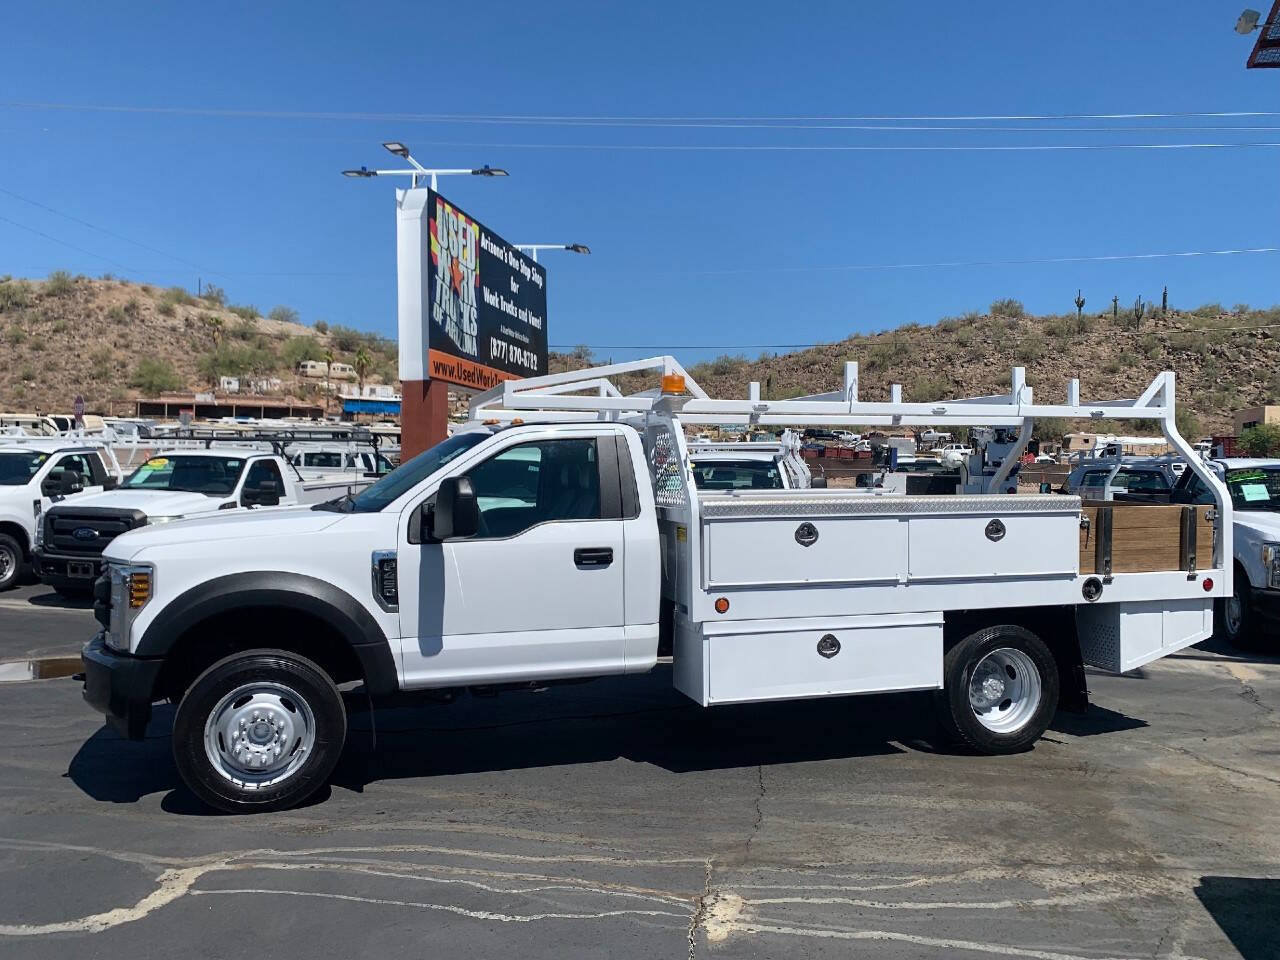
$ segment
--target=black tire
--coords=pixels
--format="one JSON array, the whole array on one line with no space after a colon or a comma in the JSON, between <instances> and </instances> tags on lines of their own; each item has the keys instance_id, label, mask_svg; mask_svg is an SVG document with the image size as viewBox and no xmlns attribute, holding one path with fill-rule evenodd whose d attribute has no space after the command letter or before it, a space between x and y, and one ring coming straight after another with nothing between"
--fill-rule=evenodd
<instances>
[{"instance_id":1,"label":"black tire","mask_svg":"<svg viewBox=\"0 0 1280 960\"><path fill-rule=\"evenodd\" d=\"M259 649L236 654L217 662L200 675L182 696L175 717L172 740L174 759L184 783L206 804L227 812L249 812L279 810L297 806L325 784L339 758L345 740L347 725L344 703L331 678L313 662L293 653L279 650ZM222 749L206 749L205 731L214 713L231 693L245 686L286 693L279 700L298 722L299 731L307 725L302 718L310 716L313 742L303 758L281 772L281 777L274 782L252 785L252 772L244 773L244 781L235 780L236 761L226 749L225 739L218 735ZM300 733L296 745L282 743L292 757L306 737ZM225 718L234 716L234 701L220 713ZM210 756L215 751L219 758L219 766ZM257 749L271 749L268 741Z\"/></svg>"},{"instance_id":2,"label":"black tire","mask_svg":"<svg viewBox=\"0 0 1280 960\"><path fill-rule=\"evenodd\" d=\"M1045 643L1029 631L1016 625L999 625L981 629L952 645L944 656L944 689L935 693L935 702L943 729L953 741L974 751L991 755L1010 754L1027 750L1041 737L1056 713L1060 690L1060 682L1055 658ZM1008 730L993 730L980 720L970 699L970 686L975 670L990 653L1001 651L983 669L995 668L1001 660L1009 661L994 679L995 683L1024 684L1039 693L1027 697L1021 715L1009 713L1007 719L1019 718ZM995 700L986 713L999 723L1001 710L1019 710L1013 700ZM1034 669L1036 676L1022 676L1028 668Z\"/></svg>"},{"instance_id":3,"label":"black tire","mask_svg":"<svg viewBox=\"0 0 1280 960\"><path fill-rule=\"evenodd\" d=\"M25 556L22 546L17 539L8 534L0 533L0 591L9 590L17 585L22 574L25 562Z\"/></svg>"},{"instance_id":4,"label":"black tire","mask_svg":"<svg viewBox=\"0 0 1280 960\"><path fill-rule=\"evenodd\" d=\"M1214 637L1237 649L1248 651L1256 650L1259 645L1259 635L1252 609L1251 585L1244 570L1236 566L1233 577L1233 600L1238 603L1238 617L1232 617L1228 608L1228 598L1220 598L1214 601Z\"/></svg>"}]
</instances>

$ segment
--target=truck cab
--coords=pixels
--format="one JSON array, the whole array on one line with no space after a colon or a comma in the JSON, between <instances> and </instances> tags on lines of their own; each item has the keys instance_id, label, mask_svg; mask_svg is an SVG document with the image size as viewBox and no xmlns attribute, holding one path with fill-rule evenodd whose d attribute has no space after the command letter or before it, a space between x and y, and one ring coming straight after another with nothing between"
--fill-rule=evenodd
<instances>
[{"instance_id":1,"label":"truck cab","mask_svg":"<svg viewBox=\"0 0 1280 960\"><path fill-rule=\"evenodd\" d=\"M109 490L87 491L47 509L35 534L34 569L39 578L62 594L87 594L103 569L102 551L119 535L131 529L244 507L258 507L297 504L298 488L283 458L260 450L231 448L217 449L182 449L159 453L145 461L119 485Z\"/></svg>"},{"instance_id":2,"label":"truck cab","mask_svg":"<svg viewBox=\"0 0 1280 960\"><path fill-rule=\"evenodd\" d=\"M110 453L101 446L83 440L46 438L0 438L0 591L16 586L24 565L32 561L40 513L53 503L73 494L101 492L112 488L119 481L119 470Z\"/></svg>"}]
</instances>

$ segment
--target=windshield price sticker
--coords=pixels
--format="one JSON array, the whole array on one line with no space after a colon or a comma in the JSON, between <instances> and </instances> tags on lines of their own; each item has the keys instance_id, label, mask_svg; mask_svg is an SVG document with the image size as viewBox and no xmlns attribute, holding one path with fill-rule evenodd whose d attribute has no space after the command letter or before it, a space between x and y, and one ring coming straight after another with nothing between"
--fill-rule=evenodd
<instances>
[{"instance_id":1,"label":"windshield price sticker","mask_svg":"<svg viewBox=\"0 0 1280 960\"><path fill-rule=\"evenodd\" d=\"M1270 500L1270 494L1267 485L1264 483L1251 482L1253 483L1242 483L1239 489L1245 501L1249 502Z\"/></svg>"},{"instance_id":2,"label":"windshield price sticker","mask_svg":"<svg viewBox=\"0 0 1280 960\"><path fill-rule=\"evenodd\" d=\"M167 466L169 461L165 458L153 458L148 460L145 465L153 469L162 469Z\"/></svg>"}]
</instances>

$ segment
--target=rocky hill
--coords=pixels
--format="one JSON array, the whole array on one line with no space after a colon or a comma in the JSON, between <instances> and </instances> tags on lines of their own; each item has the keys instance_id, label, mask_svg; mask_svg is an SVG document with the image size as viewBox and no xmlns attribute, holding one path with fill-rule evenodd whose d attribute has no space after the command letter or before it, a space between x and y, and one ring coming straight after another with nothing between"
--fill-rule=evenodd
<instances>
[{"instance_id":1,"label":"rocky hill","mask_svg":"<svg viewBox=\"0 0 1280 960\"><path fill-rule=\"evenodd\" d=\"M862 396L887 399L891 382L902 382L906 400L1001 392L1007 388L1010 366L1023 365L1039 400L1063 399L1067 379L1079 376L1085 399L1130 396L1163 368L1178 373L1179 403L1196 417L1188 432L1217 432L1229 428L1231 411L1280 399L1280 306L1264 310L1211 304L1192 309L1146 310L1138 320L1132 307L1113 312L1031 316L1015 300L996 301L987 312L945 318L930 326L911 324L790 353L766 354L755 359L726 355L691 370L712 395L746 397L748 381L758 380L769 399L839 389L844 360L860 361ZM279 392L298 397L315 396L319 386L294 376L299 360L332 358L363 367L368 382L395 382L395 344L372 334L342 327L304 326L287 306L274 308L264 317L256 307L231 305L216 287L197 297L185 290L56 273L39 282L0 277L0 342L7 362L0 364L0 409L65 411L78 391L92 410L126 412L132 398L166 390L207 390L221 375L281 379ZM584 366L593 361L588 350L552 355L552 370Z\"/></svg>"},{"instance_id":2,"label":"rocky hill","mask_svg":"<svg viewBox=\"0 0 1280 960\"><path fill-rule=\"evenodd\" d=\"M749 381L760 381L763 397L776 399L840 389L846 359L860 362L860 395L866 399L888 399L890 383L902 383L904 400L918 401L1007 391L1011 366L1024 366L1039 401L1064 401L1067 379L1079 377L1082 398L1110 399L1134 396L1162 369L1176 371L1179 407L1196 416L1183 415L1186 433L1230 432L1231 413L1238 408L1280 402L1280 306L1258 311L1243 305L1228 309L1214 303L1189 310L1147 311L1136 321L1134 308L1112 312L1029 316L1016 301L998 301L986 312L946 318L931 326L912 324L794 352L763 355L756 359L728 355L691 368L691 373L713 396L746 397ZM586 364L581 352L556 358L561 367Z\"/></svg>"},{"instance_id":3,"label":"rocky hill","mask_svg":"<svg viewBox=\"0 0 1280 960\"><path fill-rule=\"evenodd\" d=\"M221 290L210 286L200 298L179 287L162 288L105 278L92 279L55 272L42 282L0 277L0 343L6 361L0 365L0 410L69 411L75 394L83 394L89 411L127 413L132 398L172 391L208 390L223 376L282 381L271 391L300 398L316 395L319 385L296 378L297 363L305 359L322 360L330 350L335 360L353 364L363 348L362 363L368 382L388 382L396 378L395 346L370 334L340 327L303 326L292 309L277 306L264 317L256 307L227 304Z\"/></svg>"}]
</instances>

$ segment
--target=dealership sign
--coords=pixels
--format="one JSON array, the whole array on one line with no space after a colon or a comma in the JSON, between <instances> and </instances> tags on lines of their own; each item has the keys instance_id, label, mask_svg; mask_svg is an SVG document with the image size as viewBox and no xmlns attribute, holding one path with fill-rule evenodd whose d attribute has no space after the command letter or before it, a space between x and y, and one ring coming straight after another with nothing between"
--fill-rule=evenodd
<instances>
[{"instance_id":1,"label":"dealership sign","mask_svg":"<svg viewBox=\"0 0 1280 960\"><path fill-rule=\"evenodd\" d=\"M503 380L547 373L546 272L541 266L431 189L397 190L400 377L402 381L437 379L475 390L488 389Z\"/></svg>"}]
</instances>

